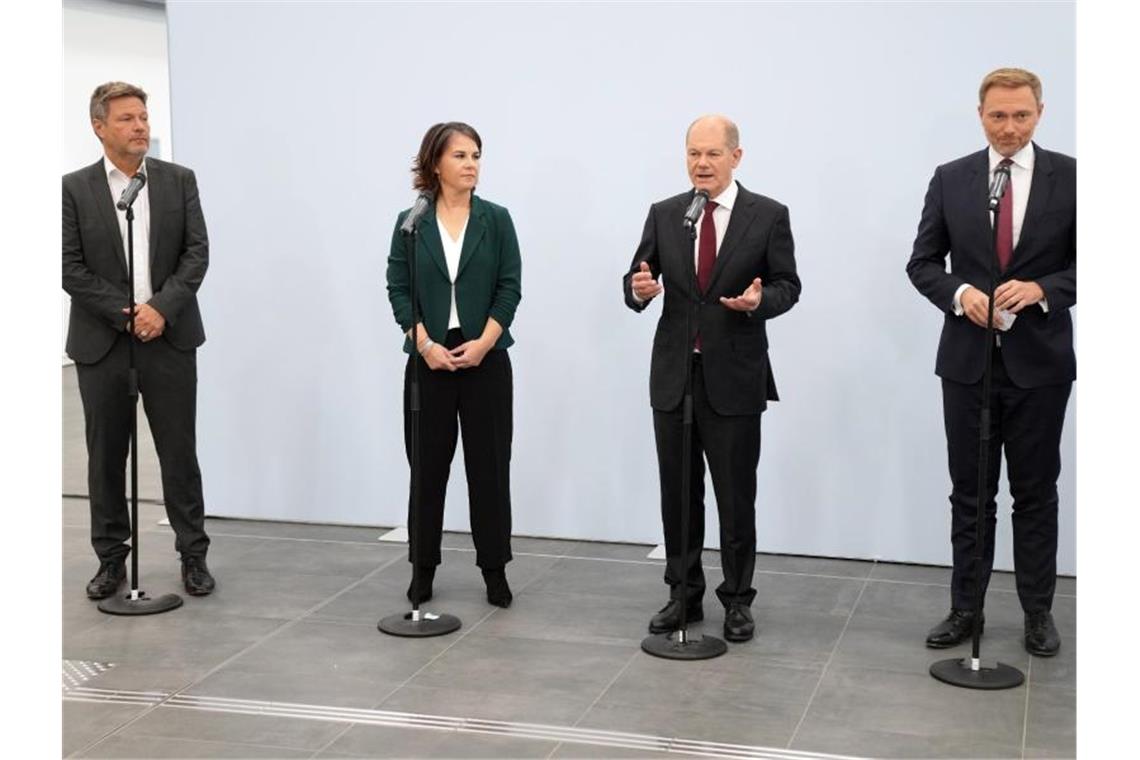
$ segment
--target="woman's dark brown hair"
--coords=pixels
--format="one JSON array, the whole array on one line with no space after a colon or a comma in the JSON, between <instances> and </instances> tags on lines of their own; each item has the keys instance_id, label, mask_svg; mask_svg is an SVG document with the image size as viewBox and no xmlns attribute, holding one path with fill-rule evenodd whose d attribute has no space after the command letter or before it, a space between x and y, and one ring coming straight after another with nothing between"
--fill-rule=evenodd
<instances>
[{"instance_id":1,"label":"woman's dark brown hair","mask_svg":"<svg viewBox=\"0 0 1140 760\"><path fill-rule=\"evenodd\" d=\"M433 125L424 136L417 156L412 166L413 186L417 191L426 191L434 194L438 192L440 184L435 168L443 154L452 135L457 133L467 136L475 142L479 150L482 150L481 138L475 129L466 123L458 122L447 122Z\"/></svg>"}]
</instances>

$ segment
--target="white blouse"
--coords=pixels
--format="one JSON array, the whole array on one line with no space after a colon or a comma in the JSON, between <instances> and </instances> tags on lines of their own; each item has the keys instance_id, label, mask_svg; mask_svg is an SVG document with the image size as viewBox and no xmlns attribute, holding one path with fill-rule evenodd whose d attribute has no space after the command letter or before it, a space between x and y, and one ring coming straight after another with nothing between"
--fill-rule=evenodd
<instances>
[{"instance_id":1,"label":"white blouse","mask_svg":"<svg viewBox=\"0 0 1140 760\"><path fill-rule=\"evenodd\" d=\"M460 323L456 306L455 289L455 282L467 226L470 217L470 213L465 221L457 239L453 240L448 232L446 227L437 215L437 224L439 229L449 276L452 283L450 314L448 324L448 330L460 327Z\"/></svg>"}]
</instances>

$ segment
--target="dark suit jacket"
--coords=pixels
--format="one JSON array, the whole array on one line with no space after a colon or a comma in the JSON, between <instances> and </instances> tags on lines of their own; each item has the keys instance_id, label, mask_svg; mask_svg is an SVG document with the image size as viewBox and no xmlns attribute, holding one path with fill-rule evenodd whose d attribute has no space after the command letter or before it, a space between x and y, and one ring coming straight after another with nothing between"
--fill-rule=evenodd
<instances>
[{"instance_id":1,"label":"dark suit jacket","mask_svg":"<svg viewBox=\"0 0 1140 760\"><path fill-rule=\"evenodd\" d=\"M1076 302L1076 159L1035 146L1035 162L1024 223L1008 269L999 275L999 283L1009 280L1036 281L1044 291L1049 312L1036 305L1021 309L1011 329L1001 334L1002 359L1011 380L1019 387L1029 388L1075 381L1076 365L1070 309ZM953 315L953 294L964 282L988 293L991 261L995 258L992 226L987 208L989 169L987 149L938 167L930 183L907 272L915 287L946 315L936 360L936 375L963 384L977 383L983 375L987 346L983 330L966 317ZM947 252L950 256L950 272L944 265Z\"/></svg>"},{"instance_id":2,"label":"dark suit jacket","mask_svg":"<svg viewBox=\"0 0 1140 760\"><path fill-rule=\"evenodd\" d=\"M62 177L62 265L63 287L72 299L66 350L74 361L85 364L97 362L109 351L118 333L126 329L128 319L121 311L128 305L129 289L126 243L122 237L102 158L94 164ZM146 157L147 184L143 192L149 192L150 222L149 251L135 250L135 256L148 255L153 296L149 303L163 315L167 323L162 337L180 350L193 350L206 340L196 296L208 265L208 240L194 173L183 166Z\"/></svg>"},{"instance_id":3,"label":"dark suit jacket","mask_svg":"<svg viewBox=\"0 0 1140 760\"><path fill-rule=\"evenodd\" d=\"M521 259L517 238L509 212L505 208L473 195L470 214L461 252L455 284L455 300L462 333L467 340L479 338L489 317L493 317L504 330L494 348L508 348L514 341L509 330L521 297ZM417 284L424 327L435 342L443 342L448 329L452 286L433 203L416 225L417 251ZM396 321L406 333L412 326L412 313L409 262L413 241L400 233L399 228L409 211L405 209L398 216L392 238L387 270L387 291ZM412 351L410 340L405 340L404 352Z\"/></svg>"},{"instance_id":4,"label":"dark suit jacket","mask_svg":"<svg viewBox=\"0 0 1140 760\"><path fill-rule=\"evenodd\" d=\"M740 188L712 273L708 292L701 294L696 290L693 243L682 224L684 213L694 194L693 190L651 205L640 243L623 281L626 304L637 312L648 306L633 301L631 280L643 260L648 263L655 277L663 276L664 302L653 345L650 378L651 406L660 411L674 410L683 399L686 368L698 330L701 337L702 364L709 403L719 415L757 414L766 409L767 401L778 399L768 357L767 321L789 310L798 300L802 287L796 271L788 209L777 201ZM762 302L756 312L747 314L726 309L718 298L739 296L757 276L763 280ZM685 334L686 308L694 309L690 335Z\"/></svg>"}]
</instances>

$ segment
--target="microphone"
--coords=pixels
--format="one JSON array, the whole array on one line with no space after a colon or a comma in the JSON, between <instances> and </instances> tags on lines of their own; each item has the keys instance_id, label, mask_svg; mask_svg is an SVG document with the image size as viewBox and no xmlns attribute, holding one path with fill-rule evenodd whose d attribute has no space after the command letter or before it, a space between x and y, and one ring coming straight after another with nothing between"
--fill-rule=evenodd
<instances>
[{"instance_id":1,"label":"microphone","mask_svg":"<svg viewBox=\"0 0 1140 760\"><path fill-rule=\"evenodd\" d=\"M128 185L122 194L116 205L119 210L125 210L131 206L146 183L146 177L143 173L139 172L132 177Z\"/></svg>"},{"instance_id":2,"label":"microphone","mask_svg":"<svg viewBox=\"0 0 1140 760\"><path fill-rule=\"evenodd\" d=\"M427 191L423 191L417 197L411 209L401 225L400 230L402 234L408 235L413 233L415 226L419 220L426 212L433 199L433 195Z\"/></svg>"},{"instance_id":3,"label":"microphone","mask_svg":"<svg viewBox=\"0 0 1140 760\"><path fill-rule=\"evenodd\" d=\"M1008 166L998 166L995 170L993 179L989 188L988 207L989 211L994 211L998 208L1001 199L1007 189L1010 178L1010 171Z\"/></svg>"},{"instance_id":4,"label":"microphone","mask_svg":"<svg viewBox=\"0 0 1140 760\"><path fill-rule=\"evenodd\" d=\"M703 190L697 190L684 215L683 224L685 229L692 229L709 199L709 195L707 191Z\"/></svg>"}]
</instances>

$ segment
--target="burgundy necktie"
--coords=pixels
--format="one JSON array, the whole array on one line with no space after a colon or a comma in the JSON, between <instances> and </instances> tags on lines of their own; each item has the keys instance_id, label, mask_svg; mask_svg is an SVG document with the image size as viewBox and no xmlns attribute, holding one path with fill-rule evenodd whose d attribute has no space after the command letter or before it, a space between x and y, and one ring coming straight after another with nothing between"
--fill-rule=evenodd
<instances>
[{"instance_id":1,"label":"burgundy necktie","mask_svg":"<svg viewBox=\"0 0 1140 760\"><path fill-rule=\"evenodd\" d=\"M718 205L715 201L709 201L705 207L701 223L698 248L697 283L700 291L703 295L708 289L711 279L716 257L716 231L713 219L713 212ZM701 340L698 332L695 341L695 347L696 351L701 351Z\"/></svg>"},{"instance_id":2,"label":"burgundy necktie","mask_svg":"<svg viewBox=\"0 0 1140 760\"><path fill-rule=\"evenodd\" d=\"M698 286L702 294L708 289L716 257L716 232L713 219L713 212L719 205L714 201L709 201L705 207L700 228L697 274Z\"/></svg>"},{"instance_id":3,"label":"burgundy necktie","mask_svg":"<svg viewBox=\"0 0 1140 760\"><path fill-rule=\"evenodd\" d=\"M998 215L998 226L996 240L996 252L1001 270L1005 271L1011 262L1013 247L1013 185L1011 179L1007 184L1006 190L999 202ZM1005 158L999 163L999 167L1010 167L1012 163L1011 159Z\"/></svg>"}]
</instances>

